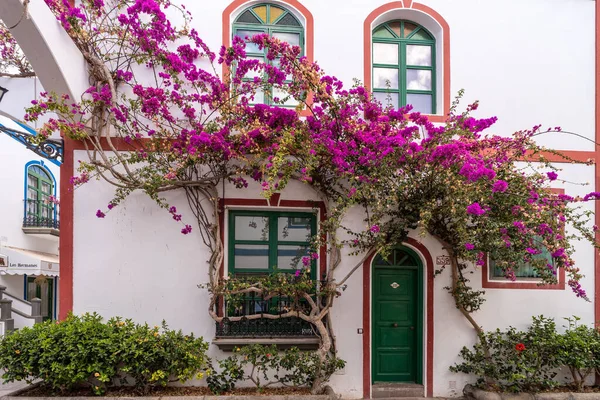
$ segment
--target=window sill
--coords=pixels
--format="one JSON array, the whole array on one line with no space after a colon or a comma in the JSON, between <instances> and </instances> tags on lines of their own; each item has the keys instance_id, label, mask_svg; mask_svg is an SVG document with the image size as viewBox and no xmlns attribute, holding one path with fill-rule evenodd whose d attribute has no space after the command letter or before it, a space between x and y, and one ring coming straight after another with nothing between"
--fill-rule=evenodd
<instances>
[{"instance_id":1,"label":"window sill","mask_svg":"<svg viewBox=\"0 0 600 400\"><path fill-rule=\"evenodd\" d=\"M22 227L22 231L26 234L37 235L49 235L58 237L60 236L59 231L59 229L42 227Z\"/></svg>"},{"instance_id":2,"label":"window sill","mask_svg":"<svg viewBox=\"0 0 600 400\"><path fill-rule=\"evenodd\" d=\"M435 123L445 123L447 119L447 115L433 114L422 114L424 115L428 118L430 122Z\"/></svg>"},{"instance_id":3,"label":"window sill","mask_svg":"<svg viewBox=\"0 0 600 400\"><path fill-rule=\"evenodd\" d=\"M315 337L286 337L270 338L232 337L222 338L224 337L215 337L211 343L217 346L223 351L230 352L235 348L253 344L268 345L276 345L279 350L288 349L295 346L301 350L314 350L318 348L320 344L320 341L318 337L314 336Z\"/></svg>"}]
</instances>

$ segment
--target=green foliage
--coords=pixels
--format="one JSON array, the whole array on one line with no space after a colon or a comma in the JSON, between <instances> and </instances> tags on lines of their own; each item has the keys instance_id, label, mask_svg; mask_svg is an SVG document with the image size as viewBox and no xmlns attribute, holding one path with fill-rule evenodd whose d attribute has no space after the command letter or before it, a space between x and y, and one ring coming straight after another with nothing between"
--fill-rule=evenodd
<instances>
[{"instance_id":1,"label":"green foliage","mask_svg":"<svg viewBox=\"0 0 600 400\"><path fill-rule=\"evenodd\" d=\"M279 353L275 345L265 346L256 344L234 349L234 355L218 362L221 372L209 375L207 379L208 385L211 391L217 395L234 389L237 381L244 380L251 381L259 389L276 384L299 387L312 387L315 382L326 383L333 373L345 366L345 361L338 358L328 356L322 363L317 353L313 352L302 351L294 347Z\"/></svg>"},{"instance_id":2,"label":"green foliage","mask_svg":"<svg viewBox=\"0 0 600 400\"><path fill-rule=\"evenodd\" d=\"M200 338L184 334L180 331L169 330L164 322L162 327L136 324L132 321L114 318L105 323L97 313L78 316L71 315L64 321L38 324L31 328L24 328L4 338L0 343L0 365L5 367L4 382L23 380L29 382L40 378L51 390L63 393L81 387L89 387L94 394L102 394L115 383L132 383L139 392L146 392L154 386L164 386L172 380L185 381L202 374L209 364L205 354L209 345Z\"/></svg>"},{"instance_id":3,"label":"green foliage","mask_svg":"<svg viewBox=\"0 0 600 400\"><path fill-rule=\"evenodd\" d=\"M531 393L556 387L559 383L554 379L557 374L556 369L561 366L558 354L559 335L556 331L554 320L540 316L533 318L533 324L525 331L519 331L510 326L506 331L497 330L480 335L480 340L471 350L465 347L459 352L463 362L449 368L454 372L461 372L478 376L478 385L484 388L490 388L513 392L527 391Z\"/></svg>"},{"instance_id":4,"label":"green foliage","mask_svg":"<svg viewBox=\"0 0 600 400\"><path fill-rule=\"evenodd\" d=\"M557 348L558 350L558 357L562 365L566 366L570 370L572 377L574 386L579 390L583 388L586 378L593 372L600 367L600 335L596 329L585 325L578 325L580 318L576 317L571 318L566 318L568 325L564 334L559 336Z\"/></svg>"}]
</instances>

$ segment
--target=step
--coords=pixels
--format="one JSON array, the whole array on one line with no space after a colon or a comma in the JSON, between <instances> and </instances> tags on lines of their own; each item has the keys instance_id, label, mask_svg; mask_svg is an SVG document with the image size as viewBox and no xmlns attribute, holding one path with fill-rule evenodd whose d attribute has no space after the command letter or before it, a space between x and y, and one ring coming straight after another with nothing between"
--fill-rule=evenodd
<instances>
[{"instance_id":1,"label":"step","mask_svg":"<svg viewBox=\"0 0 600 400\"><path fill-rule=\"evenodd\" d=\"M388 399L397 398L425 398L424 386L419 384L403 383L377 383L372 385L372 398L384 398Z\"/></svg>"}]
</instances>

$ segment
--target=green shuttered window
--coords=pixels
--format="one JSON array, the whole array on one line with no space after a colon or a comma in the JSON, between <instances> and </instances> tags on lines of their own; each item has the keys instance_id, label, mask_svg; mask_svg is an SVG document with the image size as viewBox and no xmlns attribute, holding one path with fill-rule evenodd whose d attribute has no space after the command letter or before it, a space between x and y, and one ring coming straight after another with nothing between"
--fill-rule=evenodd
<instances>
[{"instance_id":1,"label":"green shuttered window","mask_svg":"<svg viewBox=\"0 0 600 400\"><path fill-rule=\"evenodd\" d=\"M436 79L435 40L432 34L423 27L413 22L402 20L393 20L377 26L372 32L372 86L374 97L385 105L391 105L397 109L411 103L413 110L427 114L436 114Z\"/></svg>"},{"instance_id":2,"label":"green shuttered window","mask_svg":"<svg viewBox=\"0 0 600 400\"><path fill-rule=\"evenodd\" d=\"M285 272L293 272L303 267L302 258L309 254L311 238L316 234L316 215L311 213L262 211L243 211L230 211L228 225L228 264L230 273L239 274L252 274L269 273L278 270ZM311 259L311 276L316 277L316 262Z\"/></svg>"},{"instance_id":3,"label":"green shuttered window","mask_svg":"<svg viewBox=\"0 0 600 400\"><path fill-rule=\"evenodd\" d=\"M304 28L298 19L290 12L286 9L277 5L269 4L257 4L246 9L237 17L233 24L233 36L237 36L242 38L251 37L258 34L266 33L292 45L299 46L302 50L300 55L304 56L305 36ZM271 88L261 92L257 92L254 99L254 103L274 104L275 97L281 101L277 105L288 107L294 107L298 105L294 98L286 99L286 93L276 88ZM257 45L248 43L246 46L246 54L249 59L256 59L262 62L268 62L277 65L278 60L269 61L266 57L266 49L260 50ZM258 73L254 71L250 71L243 80L251 82Z\"/></svg>"}]
</instances>

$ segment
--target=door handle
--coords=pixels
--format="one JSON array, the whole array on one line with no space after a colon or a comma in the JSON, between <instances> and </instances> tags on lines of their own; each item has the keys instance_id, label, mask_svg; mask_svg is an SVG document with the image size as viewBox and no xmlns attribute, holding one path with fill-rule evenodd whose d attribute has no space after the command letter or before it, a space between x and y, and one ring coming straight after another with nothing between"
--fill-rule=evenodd
<instances>
[{"instance_id":1,"label":"door handle","mask_svg":"<svg viewBox=\"0 0 600 400\"><path fill-rule=\"evenodd\" d=\"M412 326L411 325L410 330L414 330L415 328L416 327Z\"/></svg>"},{"instance_id":2,"label":"door handle","mask_svg":"<svg viewBox=\"0 0 600 400\"><path fill-rule=\"evenodd\" d=\"M393 327L395 328L399 326L398 325L397 323L393 323L392 326Z\"/></svg>"}]
</instances>

